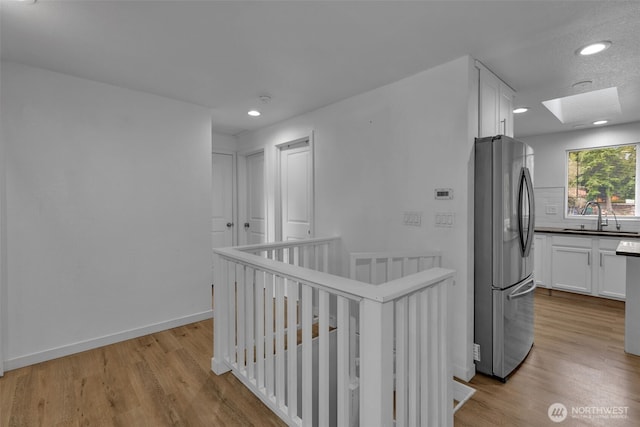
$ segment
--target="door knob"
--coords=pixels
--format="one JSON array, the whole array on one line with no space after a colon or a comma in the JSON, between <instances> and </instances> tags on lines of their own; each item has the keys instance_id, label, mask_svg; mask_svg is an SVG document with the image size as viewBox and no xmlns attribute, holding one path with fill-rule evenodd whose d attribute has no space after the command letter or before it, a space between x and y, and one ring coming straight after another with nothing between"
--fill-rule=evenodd
<instances>
[{"instance_id":1,"label":"door knob","mask_svg":"<svg viewBox=\"0 0 640 427\"><path fill-rule=\"evenodd\" d=\"M245 222L244 224L244 228L247 229L250 227L250 223L249 222Z\"/></svg>"},{"instance_id":2,"label":"door knob","mask_svg":"<svg viewBox=\"0 0 640 427\"><path fill-rule=\"evenodd\" d=\"M234 224L233 222L228 222L226 225L227 228L231 228Z\"/></svg>"}]
</instances>

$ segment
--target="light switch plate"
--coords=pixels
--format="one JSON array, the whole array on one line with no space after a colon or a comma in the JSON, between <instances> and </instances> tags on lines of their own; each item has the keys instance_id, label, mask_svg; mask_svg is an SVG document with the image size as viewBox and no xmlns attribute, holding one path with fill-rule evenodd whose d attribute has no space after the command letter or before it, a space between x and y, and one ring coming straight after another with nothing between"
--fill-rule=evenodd
<instances>
[{"instance_id":1,"label":"light switch plate","mask_svg":"<svg viewBox=\"0 0 640 427\"><path fill-rule=\"evenodd\" d=\"M450 228L454 226L455 222L455 214L452 212L437 212L435 216L435 223L436 227L445 227Z\"/></svg>"},{"instance_id":2,"label":"light switch plate","mask_svg":"<svg viewBox=\"0 0 640 427\"><path fill-rule=\"evenodd\" d=\"M421 227L422 217L422 212L417 212L414 211L410 212L404 212L403 217L403 225L408 226L410 226Z\"/></svg>"}]
</instances>

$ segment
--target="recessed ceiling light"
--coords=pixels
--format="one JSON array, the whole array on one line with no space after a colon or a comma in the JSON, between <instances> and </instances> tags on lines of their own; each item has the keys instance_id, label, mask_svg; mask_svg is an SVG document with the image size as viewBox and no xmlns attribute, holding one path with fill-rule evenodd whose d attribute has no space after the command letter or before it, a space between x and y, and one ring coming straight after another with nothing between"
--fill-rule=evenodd
<instances>
[{"instance_id":1,"label":"recessed ceiling light","mask_svg":"<svg viewBox=\"0 0 640 427\"><path fill-rule=\"evenodd\" d=\"M592 55L603 51L610 47L612 43L609 41L602 41L590 44L582 47L575 52L580 55L585 56Z\"/></svg>"},{"instance_id":2,"label":"recessed ceiling light","mask_svg":"<svg viewBox=\"0 0 640 427\"><path fill-rule=\"evenodd\" d=\"M585 81L580 81L573 84L572 83L572 88L576 88L580 89L585 88L593 84L593 81L591 80L583 80Z\"/></svg>"},{"instance_id":3,"label":"recessed ceiling light","mask_svg":"<svg viewBox=\"0 0 640 427\"><path fill-rule=\"evenodd\" d=\"M602 125L608 123L608 120L598 120L591 123L594 125Z\"/></svg>"},{"instance_id":4,"label":"recessed ceiling light","mask_svg":"<svg viewBox=\"0 0 640 427\"><path fill-rule=\"evenodd\" d=\"M519 108L515 108L513 111L514 114L519 114L527 112L529 109L529 107L517 107Z\"/></svg>"},{"instance_id":5,"label":"recessed ceiling light","mask_svg":"<svg viewBox=\"0 0 640 427\"><path fill-rule=\"evenodd\" d=\"M260 116L262 114L259 111L255 110L251 110L247 113L249 116L256 117Z\"/></svg>"}]
</instances>

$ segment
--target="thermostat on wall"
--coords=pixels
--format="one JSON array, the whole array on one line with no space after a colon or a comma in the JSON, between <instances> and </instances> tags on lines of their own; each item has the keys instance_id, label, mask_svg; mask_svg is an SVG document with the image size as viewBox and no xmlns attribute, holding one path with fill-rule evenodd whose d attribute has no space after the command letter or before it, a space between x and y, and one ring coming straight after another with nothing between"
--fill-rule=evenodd
<instances>
[{"instance_id":1,"label":"thermostat on wall","mask_svg":"<svg viewBox=\"0 0 640 427\"><path fill-rule=\"evenodd\" d=\"M440 200L446 200L453 199L453 190L450 188L446 188L442 189L435 189L435 199Z\"/></svg>"}]
</instances>

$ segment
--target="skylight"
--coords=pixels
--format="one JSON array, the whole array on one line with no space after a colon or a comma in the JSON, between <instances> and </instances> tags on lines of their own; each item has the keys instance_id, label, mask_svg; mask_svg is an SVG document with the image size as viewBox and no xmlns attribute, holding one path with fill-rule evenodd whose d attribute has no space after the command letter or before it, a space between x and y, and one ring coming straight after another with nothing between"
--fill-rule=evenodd
<instances>
[{"instance_id":1,"label":"skylight","mask_svg":"<svg viewBox=\"0 0 640 427\"><path fill-rule=\"evenodd\" d=\"M615 86L610 88L602 89L550 100L542 102L544 106L556 116L561 123L591 122L606 117L611 117L621 113L621 109L618 96L618 92Z\"/></svg>"}]
</instances>

